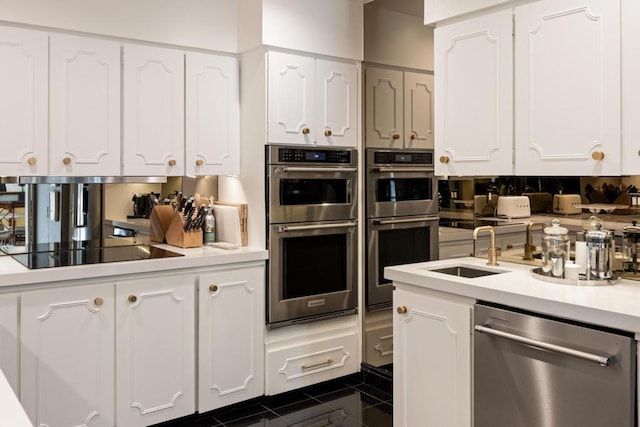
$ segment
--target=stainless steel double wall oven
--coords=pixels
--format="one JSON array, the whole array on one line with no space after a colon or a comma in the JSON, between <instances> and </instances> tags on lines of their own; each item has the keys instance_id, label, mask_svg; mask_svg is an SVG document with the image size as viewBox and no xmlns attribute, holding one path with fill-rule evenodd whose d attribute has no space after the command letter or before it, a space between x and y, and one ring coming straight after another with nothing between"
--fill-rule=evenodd
<instances>
[{"instance_id":1,"label":"stainless steel double wall oven","mask_svg":"<svg viewBox=\"0 0 640 427\"><path fill-rule=\"evenodd\" d=\"M438 259L438 214L437 182L434 175L433 150L417 151L397 151L368 149L366 153L366 206L368 247L367 252L366 301L368 311L390 307L392 302L392 282L383 278L383 269L387 266L426 261Z\"/></svg>"},{"instance_id":2,"label":"stainless steel double wall oven","mask_svg":"<svg viewBox=\"0 0 640 427\"><path fill-rule=\"evenodd\" d=\"M358 248L357 225L357 152L351 149L339 148L310 148L271 145L266 148L268 228L267 235L270 258L268 263L267 312L267 322L271 328L305 321L355 312L357 305L357 264Z\"/></svg>"}]
</instances>

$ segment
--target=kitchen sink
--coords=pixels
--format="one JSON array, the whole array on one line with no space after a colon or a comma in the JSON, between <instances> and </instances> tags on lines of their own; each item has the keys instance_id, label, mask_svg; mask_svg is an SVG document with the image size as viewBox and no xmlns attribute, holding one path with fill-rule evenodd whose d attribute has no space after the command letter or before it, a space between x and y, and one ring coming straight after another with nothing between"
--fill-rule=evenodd
<instances>
[{"instance_id":1,"label":"kitchen sink","mask_svg":"<svg viewBox=\"0 0 640 427\"><path fill-rule=\"evenodd\" d=\"M480 269L468 266L461 265L457 265L453 266L428 270L431 271L451 275L459 277L470 278L474 278L487 276L502 273L506 271L500 270L492 270Z\"/></svg>"}]
</instances>

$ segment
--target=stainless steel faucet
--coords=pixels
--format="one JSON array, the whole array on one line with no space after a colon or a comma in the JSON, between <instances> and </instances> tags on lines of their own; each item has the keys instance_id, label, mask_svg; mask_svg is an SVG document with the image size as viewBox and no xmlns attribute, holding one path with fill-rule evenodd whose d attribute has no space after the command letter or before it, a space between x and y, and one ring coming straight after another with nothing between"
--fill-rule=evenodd
<instances>
[{"instance_id":1,"label":"stainless steel faucet","mask_svg":"<svg viewBox=\"0 0 640 427\"><path fill-rule=\"evenodd\" d=\"M524 253L523 260L528 261L533 260L533 252L535 247L532 243L532 237L531 232L534 227L540 227L543 229L548 225L544 223L540 223L528 222L526 230L526 239L524 247Z\"/></svg>"},{"instance_id":2,"label":"stainless steel faucet","mask_svg":"<svg viewBox=\"0 0 640 427\"><path fill-rule=\"evenodd\" d=\"M499 251L495 244L495 233L493 227L488 225L484 226L476 227L473 231L472 235L474 240L477 240L478 233L482 231L486 231L490 233L490 246L488 252L488 260L487 265L493 266L497 266L498 264L497 260Z\"/></svg>"}]
</instances>

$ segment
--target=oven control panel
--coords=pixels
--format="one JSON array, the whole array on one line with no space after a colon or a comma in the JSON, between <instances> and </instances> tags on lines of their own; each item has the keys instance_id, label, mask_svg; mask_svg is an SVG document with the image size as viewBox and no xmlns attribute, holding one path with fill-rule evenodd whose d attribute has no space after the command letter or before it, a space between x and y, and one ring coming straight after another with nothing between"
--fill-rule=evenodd
<instances>
[{"instance_id":1,"label":"oven control panel","mask_svg":"<svg viewBox=\"0 0 640 427\"><path fill-rule=\"evenodd\" d=\"M348 150L334 150L312 149L284 148L278 148L278 158L279 162L296 163L303 163L308 162L319 163L342 164L350 164L352 152Z\"/></svg>"},{"instance_id":2,"label":"oven control panel","mask_svg":"<svg viewBox=\"0 0 640 427\"><path fill-rule=\"evenodd\" d=\"M426 165L433 166L433 151L425 152L405 152L379 151L374 153L374 164L383 164L388 165L388 164L411 165Z\"/></svg>"}]
</instances>

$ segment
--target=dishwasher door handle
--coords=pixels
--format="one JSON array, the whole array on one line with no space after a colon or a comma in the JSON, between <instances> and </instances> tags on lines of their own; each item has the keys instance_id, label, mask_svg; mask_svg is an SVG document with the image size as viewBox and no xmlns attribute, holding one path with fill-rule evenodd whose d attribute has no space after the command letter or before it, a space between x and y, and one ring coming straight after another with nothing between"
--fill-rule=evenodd
<instances>
[{"instance_id":1,"label":"dishwasher door handle","mask_svg":"<svg viewBox=\"0 0 640 427\"><path fill-rule=\"evenodd\" d=\"M595 362L604 367L609 366L612 362L615 356L601 356L591 353L585 352L567 347L548 343L501 331L481 325L475 325L475 331L499 337L553 352L576 357L589 361Z\"/></svg>"}]
</instances>

